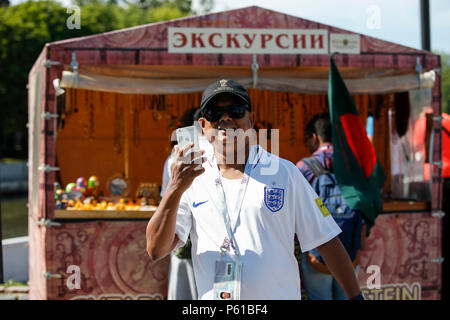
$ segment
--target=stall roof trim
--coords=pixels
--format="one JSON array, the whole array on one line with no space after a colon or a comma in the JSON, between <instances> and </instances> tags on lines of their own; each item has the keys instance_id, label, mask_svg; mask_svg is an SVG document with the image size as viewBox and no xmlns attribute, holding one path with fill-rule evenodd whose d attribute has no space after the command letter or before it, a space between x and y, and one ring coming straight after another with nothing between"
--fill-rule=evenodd
<instances>
[{"instance_id":1,"label":"stall roof trim","mask_svg":"<svg viewBox=\"0 0 450 320\"><path fill-rule=\"evenodd\" d=\"M243 8L196 16L187 17L144 25L88 36L54 42L47 44L53 58L63 60L66 65L70 64L71 52L77 52L77 60L86 65L110 64L129 65L143 64L150 65L229 65L242 66L252 64L252 54L206 54L168 53L168 27L174 27L271 29L324 29L331 33L359 34L353 32L286 14L254 6ZM421 63L426 69L435 68L440 65L439 57L427 51L419 50L360 34L360 55L341 55L349 58L336 57L336 63L342 66L388 68L409 68L414 65L417 57L421 58ZM260 66L290 67L301 66L313 66L317 67L329 65L329 59L327 54L262 54L258 56Z\"/></svg>"},{"instance_id":2,"label":"stall roof trim","mask_svg":"<svg viewBox=\"0 0 450 320\"><path fill-rule=\"evenodd\" d=\"M298 17L267 9L256 6L251 6L244 8L224 11L196 16L192 16L146 24L87 36L63 40L50 43L50 46L59 46L79 48L89 48L88 45L92 45L92 48L140 48L144 49L167 48L167 27L194 27L217 28L264 28L269 29L273 28L282 29L325 29L330 32L352 34L358 34L354 32ZM395 52L413 53L411 52L429 54L429 52L420 50L360 34L359 35L376 44L367 47L367 52L385 52L387 48L391 49L396 48ZM164 45L156 47L152 44L156 41ZM156 30L160 31L162 27L165 32L154 34ZM248 17L254 17L254 19L248 19Z\"/></svg>"}]
</instances>

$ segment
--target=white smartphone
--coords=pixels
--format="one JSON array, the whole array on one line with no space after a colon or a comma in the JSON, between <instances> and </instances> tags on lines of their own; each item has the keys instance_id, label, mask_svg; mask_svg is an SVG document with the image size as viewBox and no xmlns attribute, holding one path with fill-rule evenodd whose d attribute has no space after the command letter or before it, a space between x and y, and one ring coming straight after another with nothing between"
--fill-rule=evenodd
<instances>
[{"instance_id":1,"label":"white smartphone","mask_svg":"<svg viewBox=\"0 0 450 320\"><path fill-rule=\"evenodd\" d=\"M184 127L176 129L176 136L179 150L180 149L181 149L188 144L194 142L194 146L192 150L194 151L199 150L198 131L196 130L198 130L195 125L192 126Z\"/></svg>"}]
</instances>

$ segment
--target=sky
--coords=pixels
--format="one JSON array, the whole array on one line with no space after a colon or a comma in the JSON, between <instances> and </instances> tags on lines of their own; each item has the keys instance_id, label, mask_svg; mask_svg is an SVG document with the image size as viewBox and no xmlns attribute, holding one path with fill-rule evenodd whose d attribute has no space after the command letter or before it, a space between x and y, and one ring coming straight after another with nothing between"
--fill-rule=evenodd
<instances>
[{"instance_id":1,"label":"sky","mask_svg":"<svg viewBox=\"0 0 450 320\"><path fill-rule=\"evenodd\" d=\"M393 42L417 49L421 49L420 8L420 0L257 0L216 0L213 12L252 6L258 6L280 12L314 21ZM450 0L430 0L431 50L450 53ZM198 8L199 0L193 0L193 8Z\"/></svg>"},{"instance_id":2,"label":"sky","mask_svg":"<svg viewBox=\"0 0 450 320\"><path fill-rule=\"evenodd\" d=\"M251 6L258 6L276 11L311 20L396 43L417 49L421 49L420 12L420 0L216 0L212 12L234 9ZM434 51L450 53L450 0L430 0L431 42L431 49ZM193 9L198 11L200 0L192 0ZM70 0L58 0L66 5L70 4ZM11 4L16 4L25 0L12 0Z\"/></svg>"}]
</instances>

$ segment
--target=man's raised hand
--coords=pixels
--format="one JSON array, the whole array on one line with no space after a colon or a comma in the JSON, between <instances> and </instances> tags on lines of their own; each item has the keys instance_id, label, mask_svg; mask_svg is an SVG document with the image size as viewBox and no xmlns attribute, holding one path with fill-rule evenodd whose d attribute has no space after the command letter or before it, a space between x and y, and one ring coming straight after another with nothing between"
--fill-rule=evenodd
<instances>
[{"instance_id":1,"label":"man's raised hand","mask_svg":"<svg viewBox=\"0 0 450 320\"><path fill-rule=\"evenodd\" d=\"M167 189L171 188L173 191L182 192L182 193L189 188L195 178L203 173L205 170L201 165L206 161L206 157L202 157L205 152L204 150L189 151L194 147L194 143L190 143L180 149L176 145L173 150L173 161L170 169L171 171L171 176Z\"/></svg>"}]
</instances>

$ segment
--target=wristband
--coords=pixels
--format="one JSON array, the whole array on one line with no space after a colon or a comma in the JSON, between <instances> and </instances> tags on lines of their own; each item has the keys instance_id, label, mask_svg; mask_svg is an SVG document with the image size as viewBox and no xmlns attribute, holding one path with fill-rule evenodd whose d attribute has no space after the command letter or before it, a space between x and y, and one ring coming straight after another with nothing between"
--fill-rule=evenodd
<instances>
[{"instance_id":1,"label":"wristband","mask_svg":"<svg viewBox=\"0 0 450 320\"><path fill-rule=\"evenodd\" d=\"M362 292L360 293L356 296L349 299L350 300L365 300L364 294Z\"/></svg>"}]
</instances>

